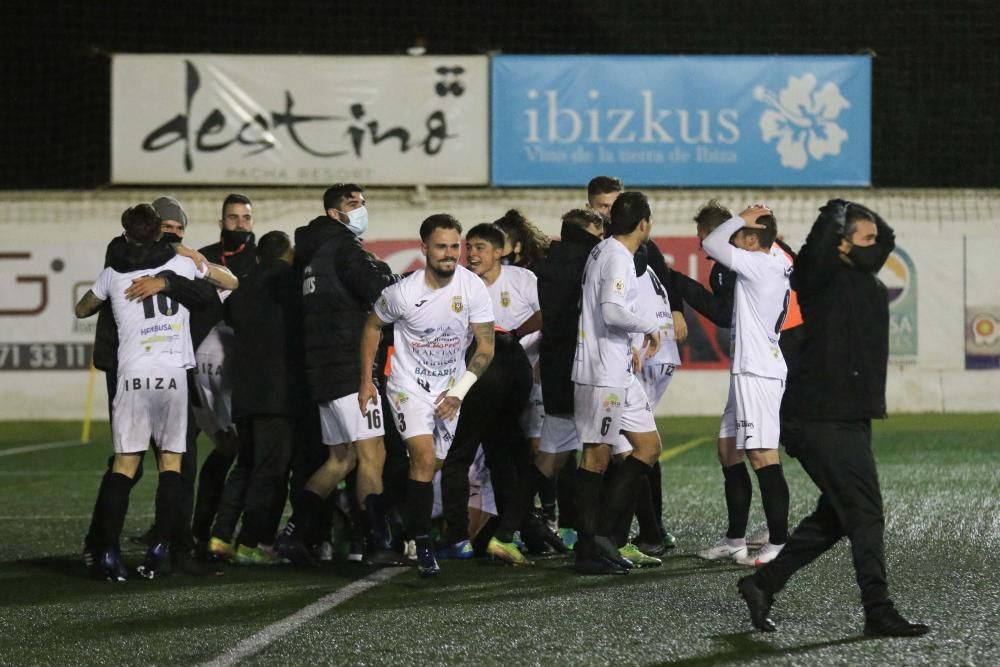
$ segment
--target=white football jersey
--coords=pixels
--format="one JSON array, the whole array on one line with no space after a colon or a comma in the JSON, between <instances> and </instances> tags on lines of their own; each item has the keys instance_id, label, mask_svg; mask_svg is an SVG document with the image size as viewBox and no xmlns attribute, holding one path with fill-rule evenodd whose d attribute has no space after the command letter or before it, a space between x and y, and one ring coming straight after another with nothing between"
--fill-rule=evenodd
<instances>
[{"instance_id":1,"label":"white football jersey","mask_svg":"<svg viewBox=\"0 0 1000 667\"><path fill-rule=\"evenodd\" d=\"M634 315L637 311L638 282L635 273L633 254L618 240L612 237L600 242L590 253L584 272L576 356L572 379L575 383L611 387L628 387L634 379L631 366L631 332L607 325L602 314L602 303L616 303Z\"/></svg>"},{"instance_id":2,"label":"white football jersey","mask_svg":"<svg viewBox=\"0 0 1000 667\"><path fill-rule=\"evenodd\" d=\"M672 364L678 367L681 363L676 338L669 299L666 290L653 271L647 268L646 272L638 278L637 307L639 313L649 317L654 317L659 324L660 334L660 345L656 353L652 358L643 360L643 364ZM639 349L643 342L643 336L639 334L633 334L633 346Z\"/></svg>"},{"instance_id":3,"label":"white football jersey","mask_svg":"<svg viewBox=\"0 0 1000 667\"><path fill-rule=\"evenodd\" d=\"M102 301L110 299L119 334L118 361L119 371L156 367L192 368L195 364L189 322L189 311L172 298L161 293L140 301L128 301L124 293L135 278L154 275L162 271L171 271L178 275L191 279L205 276L190 258L176 256L159 267L122 273L106 267L90 290Z\"/></svg>"},{"instance_id":4,"label":"white football jersey","mask_svg":"<svg viewBox=\"0 0 1000 667\"><path fill-rule=\"evenodd\" d=\"M733 373L745 373L782 380L786 377L787 367L779 346L780 330L786 316L790 298L789 276L793 265L775 244L769 253L747 251L733 247L731 268L737 275L734 306L734 322L731 332L732 347L731 352Z\"/></svg>"},{"instance_id":5,"label":"white football jersey","mask_svg":"<svg viewBox=\"0 0 1000 667\"><path fill-rule=\"evenodd\" d=\"M524 268L512 266L502 266L499 276L492 285L486 285L492 301L496 324L505 330L510 331L519 327L536 312L540 311L537 287L537 278L533 272ZM521 338L521 343L528 355L529 361L533 366L538 361L540 336L538 331Z\"/></svg>"},{"instance_id":6,"label":"white football jersey","mask_svg":"<svg viewBox=\"0 0 1000 667\"><path fill-rule=\"evenodd\" d=\"M472 272L458 265L450 282L440 289L433 289L425 283L425 269L419 270L397 283L386 288L374 306L374 312L383 322L394 323L394 351L387 388L390 392L423 394L432 400L451 387L465 371L465 352L473 337L469 324L490 323L494 321L492 302L483 281Z\"/></svg>"}]
</instances>

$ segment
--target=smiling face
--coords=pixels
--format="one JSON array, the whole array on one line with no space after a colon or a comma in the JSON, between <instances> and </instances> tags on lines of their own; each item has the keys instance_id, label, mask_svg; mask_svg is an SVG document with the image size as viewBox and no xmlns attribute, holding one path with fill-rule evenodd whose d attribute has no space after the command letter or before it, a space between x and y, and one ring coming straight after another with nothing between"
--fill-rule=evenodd
<instances>
[{"instance_id":1,"label":"smiling face","mask_svg":"<svg viewBox=\"0 0 1000 667\"><path fill-rule=\"evenodd\" d=\"M460 234L456 229L437 228L431 233L426 242L422 244L421 250L425 257L427 269L439 278L450 278L454 273L461 255L461 239Z\"/></svg>"},{"instance_id":2,"label":"smiling face","mask_svg":"<svg viewBox=\"0 0 1000 667\"><path fill-rule=\"evenodd\" d=\"M503 249L495 247L491 242L479 237L471 237L466 240L467 264L469 269L481 277L488 274L499 268Z\"/></svg>"}]
</instances>

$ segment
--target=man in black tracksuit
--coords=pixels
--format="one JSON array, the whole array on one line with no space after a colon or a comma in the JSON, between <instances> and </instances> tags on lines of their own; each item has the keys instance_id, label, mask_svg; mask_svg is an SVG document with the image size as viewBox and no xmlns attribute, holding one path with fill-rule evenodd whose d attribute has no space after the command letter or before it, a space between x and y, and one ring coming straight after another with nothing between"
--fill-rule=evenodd
<instances>
[{"instance_id":1,"label":"man in black tracksuit","mask_svg":"<svg viewBox=\"0 0 1000 667\"><path fill-rule=\"evenodd\" d=\"M191 316L192 339L196 351L197 363L195 371L198 380L191 394L195 412L203 421L203 427L215 431L206 433L214 442L215 448L205 459L199 473L192 523L192 531L201 548L211 550L210 533L229 469L235 459L239 445L231 423L218 423L217 416L228 411L219 406L227 399L223 396L231 385L231 367L225 360L226 348L232 345L230 328L224 322L224 309L221 300L217 307ZM225 266L239 279L245 277L256 264L253 210L252 202L245 195L233 193L224 199L220 221L220 241L201 248L200 253L210 262ZM218 557L231 558L231 545L216 543L223 549L212 552ZM189 429L188 446L197 438L198 429ZM211 400L203 389L210 388Z\"/></svg>"},{"instance_id":2,"label":"man in black tracksuit","mask_svg":"<svg viewBox=\"0 0 1000 667\"><path fill-rule=\"evenodd\" d=\"M271 564L278 560L272 549L287 494L287 475L293 447L296 419L301 408L304 382L301 299L301 286L292 269L292 248L287 233L272 231L260 238L256 250L258 262L225 303L225 319L234 329L232 412L240 444L237 463L227 478L212 534L225 542L232 542L237 523L242 515L242 525L236 545L235 562L243 564Z\"/></svg>"},{"instance_id":3,"label":"man in black tracksuit","mask_svg":"<svg viewBox=\"0 0 1000 667\"><path fill-rule=\"evenodd\" d=\"M302 282L306 377L311 397L319 405L324 441L329 453L326 460L293 497L293 515L277 545L284 555L295 560L310 562L303 543L312 524L322 515L324 502L339 482L357 465L357 499L367 525L366 562L373 565L401 564L400 558L388 549L382 482L385 455L381 408L370 410L365 425L357 401L361 332L370 310L384 288L398 279L384 262L378 261L363 248L360 237L367 229L367 211L362 187L354 184L336 184L324 193L324 214L296 232L296 238L306 240L315 249L309 254L298 253L303 272ZM371 375L375 369L365 369Z\"/></svg>"},{"instance_id":4,"label":"man in black tracksuit","mask_svg":"<svg viewBox=\"0 0 1000 667\"><path fill-rule=\"evenodd\" d=\"M776 629L768 614L774 596L797 570L813 561L846 536L850 541L853 562L865 612L865 634L871 636L915 636L928 632L926 625L907 622L895 609L888 592L884 550L884 518L880 488L871 443L871 420L886 417L885 389L888 354L889 313L887 291L876 275L894 248L894 231L876 214L860 205L833 199L824 206L800 252L790 282L798 293L805 328L798 375L788 377L786 410L799 421L794 444L800 463L822 492L815 511L800 523L777 558L753 575L740 579L738 587L750 610L754 625L763 632Z\"/></svg>"}]
</instances>

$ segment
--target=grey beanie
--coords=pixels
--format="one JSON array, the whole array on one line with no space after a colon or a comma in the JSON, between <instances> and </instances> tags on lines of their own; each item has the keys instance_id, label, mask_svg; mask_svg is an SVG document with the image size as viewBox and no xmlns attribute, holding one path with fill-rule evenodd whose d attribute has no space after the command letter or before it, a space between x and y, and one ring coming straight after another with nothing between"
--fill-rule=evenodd
<instances>
[{"instance_id":1,"label":"grey beanie","mask_svg":"<svg viewBox=\"0 0 1000 667\"><path fill-rule=\"evenodd\" d=\"M187 216L181 205L174 197L164 196L153 201L152 206L162 220L174 220L181 223L182 228L186 229L188 223Z\"/></svg>"}]
</instances>

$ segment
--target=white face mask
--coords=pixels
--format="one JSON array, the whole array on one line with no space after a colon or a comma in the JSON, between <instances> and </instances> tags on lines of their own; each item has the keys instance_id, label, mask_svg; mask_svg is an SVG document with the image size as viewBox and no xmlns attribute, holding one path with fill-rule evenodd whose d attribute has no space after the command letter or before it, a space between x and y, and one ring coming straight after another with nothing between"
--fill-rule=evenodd
<instances>
[{"instance_id":1,"label":"white face mask","mask_svg":"<svg viewBox=\"0 0 1000 667\"><path fill-rule=\"evenodd\" d=\"M363 235L367 231L368 225L368 215L366 206L363 206L348 212L347 211L348 222L346 226L359 237Z\"/></svg>"}]
</instances>

